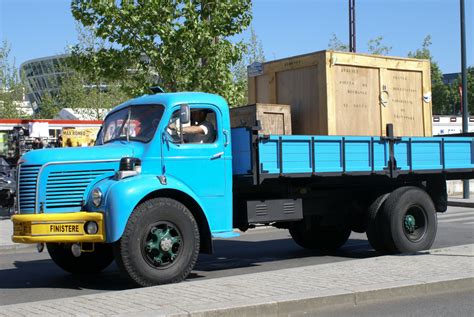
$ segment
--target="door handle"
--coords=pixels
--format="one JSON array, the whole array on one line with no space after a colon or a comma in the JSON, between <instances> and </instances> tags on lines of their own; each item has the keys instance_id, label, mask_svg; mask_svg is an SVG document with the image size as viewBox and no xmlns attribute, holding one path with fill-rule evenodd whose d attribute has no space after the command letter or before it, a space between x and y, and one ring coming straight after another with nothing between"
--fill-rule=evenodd
<instances>
[{"instance_id":1,"label":"door handle","mask_svg":"<svg viewBox=\"0 0 474 317\"><path fill-rule=\"evenodd\" d=\"M220 152L215 154L211 157L211 160L217 159L222 157L224 154L224 152Z\"/></svg>"},{"instance_id":2,"label":"door handle","mask_svg":"<svg viewBox=\"0 0 474 317\"><path fill-rule=\"evenodd\" d=\"M229 141L230 138L229 133L227 130L223 130L223 133L225 137L224 147L226 147L229 143L230 139Z\"/></svg>"}]
</instances>

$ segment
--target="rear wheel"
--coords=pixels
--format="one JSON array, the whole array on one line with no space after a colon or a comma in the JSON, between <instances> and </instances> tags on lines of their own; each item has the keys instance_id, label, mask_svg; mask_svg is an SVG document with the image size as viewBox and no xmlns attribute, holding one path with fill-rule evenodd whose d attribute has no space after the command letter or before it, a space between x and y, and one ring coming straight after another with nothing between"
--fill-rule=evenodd
<instances>
[{"instance_id":1,"label":"rear wheel","mask_svg":"<svg viewBox=\"0 0 474 317\"><path fill-rule=\"evenodd\" d=\"M325 252L332 252L338 249L345 244L349 237L351 232L350 227L342 225L343 226L321 226L313 221L309 226L303 222L295 223L289 230L292 237L295 242L302 247L313 250L317 250Z\"/></svg>"},{"instance_id":2,"label":"rear wheel","mask_svg":"<svg viewBox=\"0 0 474 317\"><path fill-rule=\"evenodd\" d=\"M146 286L178 282L186 278L194 266L198 257L200 240L198 226L191 212L182 204L175 200L167 198L156 198L145 202L138 206L130 217L121 239L116 244L115 254L119 267L123 269L133 282L141 286Z\"/></svg>"},{"instance_id":3,"label":"rear wheel","mask_svg":"<svg viewBox=\"0 0 474 317\"><path fill-rule=\"evenodd\" d=\"M82 252L79 257L75 257L72 253L71 248L71 244L63 243L47 243L47 250L55 264L67 272L74 274L92 274L100 272L110 265L114 258L113 253L112 245L103 243L95 243L93 252Z\"/></svg>"},{"instance_id":4,"label":"rear wheel","mask_svg":"<svg viewBox=\"0 0 474 317\"><path fill-rule=\"evenodd\" d=\"M384 204L380 214L381 228L383 231L383 240L384 246L389 253L414 252L429 249L432 245L436 236L437 228L437 220L435 207L429 195L423 190L417 187L402 187L392 192Z\"/></svg>"},{"instance_id":5,"label":"rear wheel","mask_svg":"<svg viewBox=\"0 0 474 317\"><path fill-rule=\"evenodd\" d=\"M385 253L386 249L384 245L384 242L381 229L380 212L386 199L388 198L390 194L385 194L378 197L370 206L368 210L367 228L366 232L367 238L372 248L379 252Z\"/></svg>"}]
</instances>

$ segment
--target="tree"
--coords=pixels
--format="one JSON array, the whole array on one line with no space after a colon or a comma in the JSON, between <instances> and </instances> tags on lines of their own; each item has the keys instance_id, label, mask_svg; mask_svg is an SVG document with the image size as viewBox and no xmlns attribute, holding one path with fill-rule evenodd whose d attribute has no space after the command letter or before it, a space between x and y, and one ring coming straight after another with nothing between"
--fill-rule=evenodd
<instances>
[{"instance_id":1,"label":"tree","mask_svg":"<svg viewBox=\"0 0 474 317\"><path fill-rule=\"evenodd\" d=\"M263 49L263 45L261 41L258 37L253 27L251 25L250 30L250 36L249 40L245 44L245 49L244 53L242 57L232 68L234 79L235 84L237 87L236 103L233 105L243 105L247 104L248 99L247 66L248 66L256 62L261 63L265 62L265 57Z\"/></svg>"},{"instance_id":2,"label":"tree","mask_svg":"<svg viewBox=\"0 0 474 317\"><path fill-rule=\"evenodd\" d=\"M335 33L334 34L333 32L332 37L329 41L328 45L328 49L338 51L349 51L349 45L346 44L339 40L339 39Z\"/></svg>"},{"instance_id":3,"label":"tree","mask_svg":"<svg viewBox=\"0 0 474 317\"><path fill-rule=\"evenodd\" d=\"M429 49L432 43L431 39L431 35L427 35L423 41L422 47L413 52L408 52L408 57L420 59L426 59L430 60L431 66L431 88L432 96L433 114L448 114L452 113L452 109L450 105L452 104L452 95L448 86L444 84L443 79L443 75L437 63L433 58Z\"/></svg>"},{"instance_id":4,"label":"tree","mask_svg":"<svg viewBox=\"0 0 474 317\"><path fill-rule=\"evenodd\" d=\"M96 53L105 47L106 43L96 37L90 28L83 27L78 24L76 27L78 34L78 42L75 46L71 56L64 61L61 66L62 68L61 73L65 74L61 81L58 91L43 96L40 110L37 116L43 118L52 118L57 115L62 108L68 108L72 109L77 113L100 120L104 117L105 111L125 101L131 97L124 88L128 78L124 75L121 79L105 78L104 70L98 61ZM87 61L87 66L84 71L83 63Z\"/></svg>"},{"instance_id":5,"label":"tree","mask_svg":"<svg viewBox=\"0 0 474 317\"><path fill-rule=\"evenodd\" d=\"M392 47L383 44L383 36L378 36L378 37L371 39L367 42L367 50L370 54L381 55L387 55L391 52ZM345 44L339 39L335 33L333 33L331 38L328 44L328 49L332 50L341 51L349 51L349 45Z\"/></svg>"},{"instance_id":6,"label":"tree","mask_svg":"<svg viewBox=\"0 0 474 317\"><path fill-rule=\"evenodd\" d=\"M11 49L11 46L5 39L0 46L0 118L15 118L24 117L28 116L19 110L24 94L24 87L19 77L18 70L15 65L15 61L11 62L9 57Z\"/></svg>"},{"instance_id":7,"label":"tree","mask_svg":"<svg viewBox=\"0 0 474 317\"><path fill-rule=\"evenodd\" d=\"M449 91L449 102L450 108L443 114L461 114L461 101L460 94L459 90L461 86L461 74L452 84L447 87ZM467 90L468 106L468 110L473 109L474 105L474 66L467 67ZM473 111L468 111L471 113Z\"/></svg>"},{"instance_id":8,"label":"tree","mask_svg":"<svg viewBox=\"0 0 474 317\"><path fill-rule=\"evenodd\" d=\"M240 33L247 28L251 20L251 0L224 0L220 1L200 0L179 0L173 1L143 0L104 1L72 0L71 6L73 15L82 25L93 28L94 34L110 44L96 52L95 57L102 67L105 77L117 79L127 73L127 69L132 69L128 76L131 80L130 90L136 93L142 92L155 83L158 74L160 86L169 91L198 90L220 94L232 104L236 103L236 93L238 89L229 66L236 64L241 57L244 47L242 42L232 43L229 38ZM85 68L87 70L87 54L77 54L86 57Z\"/></svg>"},{"instance_id":9,"label":"tree","mask_svg":"<svg viewBox=\"0 0 474 317\"><path fill-rule=\"evenodd\" d=\"M392 47L390 46L385 45L382 43L383 39L382 35L377 37L373 39L371 39L367 42L368 50L370 54L379 55L388 55L392 49Z\"/></svg>"}]
</instances>

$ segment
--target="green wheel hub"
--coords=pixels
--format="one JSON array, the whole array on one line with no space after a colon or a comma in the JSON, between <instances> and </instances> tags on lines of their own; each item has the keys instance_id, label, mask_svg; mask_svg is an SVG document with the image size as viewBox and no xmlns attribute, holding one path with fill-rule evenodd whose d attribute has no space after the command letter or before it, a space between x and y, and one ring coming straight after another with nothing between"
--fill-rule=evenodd
<instances>
[{"instance_id":1,"label":"green wheel hub","mask_svg":"<svg viewBox=\"0 0 474 317\"><path fill-rule=\"evenodd\" d=\"M416 228L415 224L416 224L414 215L409 214L405 216L404 223L405 229L410 233L414 233Z\"/></svg>"},{"instance_id":2,"label":"green wheel hub","mask_svg":"<svg viewBox=\"0 0 474 317\"><path fill-rule=\"evenodd\" d=\"M416 243L420 241L425 235L427 231L428 226L427 225L427 216L425 210L417 205L412 205L406 212L402 219L402 223L403 231L407 239L412 242Z\"/></svg>"},{"instance_id":3,"label":"green wheel hub","mask_svg":"<svg viewBox=\"0 0 474 317\"><path fill-rule=\"evenodd\" d=\"M179 254L181 249L182 241L180 232L173 224L166 222L162 222L151 227L146 234L146 239L144 239L144 251L143 249L144 256L148 263L155 267L161 267L170 265L175 261Z\"/></svg>"}]
</instances>

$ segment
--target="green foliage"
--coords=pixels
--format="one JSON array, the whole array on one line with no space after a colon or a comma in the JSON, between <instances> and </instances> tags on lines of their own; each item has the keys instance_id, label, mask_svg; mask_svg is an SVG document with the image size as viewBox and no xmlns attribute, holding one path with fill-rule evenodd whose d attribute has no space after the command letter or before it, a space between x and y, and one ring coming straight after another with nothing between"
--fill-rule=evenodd
<instances>
[{"instance_id":1,"label":"green foliage","mask_svg":"<svg viewBox=\"0 0 474 317\"><path fill-rule=\"evenodd\" d=\"M333 32L332 37L329 41L328 45L328 49L338 51L344 51L348 52L349 50L349 45L348 45L344 43L340 40L339 39L335 33L334 34Z\"/></svg>"},{"instance_id":2,"label":"green foliage","mask_svg":"<svg viewBox=\"0 0 474 317\"><path fill-rule=\"evenodd\" d=\"M460 115L461 113L461 100L459 90L461 86L461 74L452 84L448 86L449 94L449 106L445 114L453 114L453 112ZM467 67L467 88L468 108L470 113L474 113L471 109L474 109L474 66Z\"/></svg>"},{"instance_id":3,"label":"green foliage","mask_svg":"<svg viewBox=\"0 0 474 317\"><path fill-rule=\"evenodd\" d=\"M377 38L371 39L367 42L367 50L370 54L381 55L387 55L391 52L392 47L383 44L383 36L378 36ZM349 45L344 43L339 39L335 33L333 33L331 38L328 44L328 49L333 50L340 51L344 51L349 52Z\"/></svg>"},{"instance_id":4,"label":"green foliage","mask_svg":"<svg viewBox=\"0 0 474 317\"><path fill-rule=\"evenodd\" d=\"M75 56L82 58L81 67L88 74L98 70L101 77L117 80L128 77L127 88L129 92L135 94L147 91L147 87L158 84L168 91L197 90L220 94L231 104L237 103L239 87L235 82L230 67L239 61L244 50L243 42L233 43L228 38L240 33L251 23L251 0L224 0L220 1L190 0L142 0L104 1L72 0L71 6L73 15L77 21L94 30L94 34L108 44L95 52L93 60L90 55L76 47L74 51Z\"/></svg>"},{"instance_id":5,"label":"green foliage","mask_svg":"<svg viewBox=\"0 0 474 317\"><path fill-rule=\"evenodd\" d=\"M442 82L443 75L437 63L433 58L429 49L432 43L430 35L427 35L423 41L422 47L413 52L408 52L408 57L420 59L426 59L430 60L431 66L431 81L432 85L431 89L432 95L433 114L452 114L452 106L450 106L452 101L452 92L450 88Z\"/></svg>"},{"instance_id":6,"label":"green foliage","mask_svg":"<svg viewBox=\"0 0 474 317\"><path fill-rule=\"evenodd\" d=\"M61 79L61 84L58 91L43 96L40 110L37 116L43 118L52 118L56 116L62 108L71 108L77 113L96 119L103 119L105 112L132 97L124 87L127 80L125 75L119 79L115 78L106 78L107 67L113 67L114 64L100 63L98 57L100 51L104 49L106 43L95 36L90 28L85 28L78 25L76 29L78 33L78 44L75 46L73 54L63 63L61 73L67 74ZM85 68L81 63L87 63ZM119 69L126 69L122 67Z\"/></svg>"},{"instance_id":7,"label":"green foliage","mask_svg":"<svg viewBox=\"0 0 474 317\"><path fill-rule=\"evenodd\" d=\"M379 55L388 55L392 49L392 47L391 46L387 46L382 43L383 42L383 38L382 36L378 36L377 38L371 39L367 42L368 50L370 54Z\"/></svg>"},{"instance_id":8,"label":"green foliage","mask_svg":"<svg viewBox=\"0 0 474 317\"><path fill-rule=\"evenodd\" d=\"M245 44L245 48L244 53L241 60L238 61L232 68L234 79L235 85L238 87L237 92L235 104L232 106L237 106L246 105L248 101L247 67L253 63L258 62L265 62L265 57L262 43L259 39L253 27L251 25L250 30L250 36L249 40Z\"/></svg>"},{"instance_id":9,"label":"green foliage","mask_svg":"<svg viewBox=\"0 0 474 317\"><path fill-rule=\"evenodd\" d=\"M18 70L15 65L15 62L10 62L9 56L11 49L10 45L5 39L0 46L0 118L11 118L28 117L18 109L23 99L24 91L24 87L18 75Z\"/></svg>"}]
</instances>

